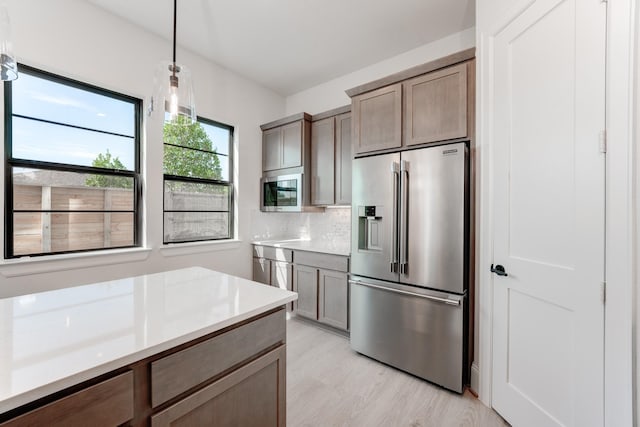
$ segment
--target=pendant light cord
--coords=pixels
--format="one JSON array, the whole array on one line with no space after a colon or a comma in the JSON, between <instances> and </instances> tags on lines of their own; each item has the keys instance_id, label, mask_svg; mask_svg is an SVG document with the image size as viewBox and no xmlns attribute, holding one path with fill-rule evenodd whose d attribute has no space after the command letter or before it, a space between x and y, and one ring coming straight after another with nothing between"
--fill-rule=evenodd
<instances>
[{"instance_id":1,"label":"pendant light cord","mask_svg":"<svg viewBox=\"0 0 640 427\"><path fill-rule=\"evenodd\" d=\"M177 18L177 0L174 0L174 12L173 33L173 64L175 68L176 60L176 38Z\"/></svg>"}]
</instances>

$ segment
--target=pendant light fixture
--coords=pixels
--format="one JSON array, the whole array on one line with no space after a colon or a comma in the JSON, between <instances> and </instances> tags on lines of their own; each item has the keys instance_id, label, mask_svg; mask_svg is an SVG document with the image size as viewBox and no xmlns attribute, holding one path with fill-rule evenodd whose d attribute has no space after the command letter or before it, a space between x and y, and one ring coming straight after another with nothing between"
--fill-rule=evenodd
<instances>
[{"instance_id":1,"label":"pendant light fixture","mask_svg":"<svg viewBox=\"0 0 640 427\"><path fill-rule=\"evenodd\" d=\"M182 125L189 125L197 121L190 69L176 62L176 40L177 18L177 0L174 0L173 31L173 54L171 62L163 61L159 67L158 75L156 79L160 86L158 98L164 105L165 122Z\"/></svg>"},{"instance_id":2,"label":"pendant light fixture","mask_svg":"<svg viewBox=\"0 0 640 427\"><path fill-rule=\"evenodd\" d=\"M0 8L0 80L5 81L14 80L18 78L18 72L17 63L13 52L11 40L11 32L9 16L6 6L3 4Z\"/></svg>"}]
</instances>

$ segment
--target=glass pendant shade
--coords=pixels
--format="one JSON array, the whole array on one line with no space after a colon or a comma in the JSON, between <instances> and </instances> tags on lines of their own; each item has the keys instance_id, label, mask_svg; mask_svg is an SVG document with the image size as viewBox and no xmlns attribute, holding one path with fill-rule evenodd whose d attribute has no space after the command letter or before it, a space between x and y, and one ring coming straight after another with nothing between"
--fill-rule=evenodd
<instances>
[{"instance_id":1,"label":"glass pendant shade","mask_svg":"<svg viewBox=\"0 0 640 427\"><path fill-rule=\"evenodd\" d=\"M14 80L18 78L18 69L16 60L13 52L11 40L11 31L9 17L6 7L2 6L0 9L0 80L5 81L10 80Z\"/></svg>"},{"instance_id":2,"label":"glass pendant shade","mask_svg":"<svg viewBox=\"0 0 640 427\"><path fill-rule=\"evenodd\" d=\"M164 113L166 123L170 122L174 124L189 125L197 121L197 117L192 82L191 72L186 66L167 61L162 61L159 66L156 74L157 94L158 109Z\"/></svg>"}]
</instances>

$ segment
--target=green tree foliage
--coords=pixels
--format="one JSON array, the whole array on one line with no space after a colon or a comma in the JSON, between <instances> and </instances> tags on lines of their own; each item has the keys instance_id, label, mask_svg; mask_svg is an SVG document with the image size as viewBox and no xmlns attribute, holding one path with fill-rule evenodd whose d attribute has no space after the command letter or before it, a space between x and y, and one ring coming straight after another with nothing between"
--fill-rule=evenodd
<instances>
[{"instance_id":1,"label":"green tree foliage","mask_svg":"<svg viewBox=\"0 0 640 427\"><path fill-rule=\"evenodd\" d=\"M132 188L133 181L130 177L125 177L101 175L90 175L85 181L85 185L94 187L111 188L124 188L128 189ZM93 160L92 165L93 167L97 167L111 169L125 170L126 169L118 157L113 157L108 149L105 154L101 153Z\"/></svg>"},{"instance_id":2,"label":"green tree foliage","mask_svg":"<svg viewBox=\"0 0 640 427\"><path fill-rule=\"evenodd\" d=\"M166 123L163 130L164 146L164 172L171 175L212 179L222 179L222 170L219 159L215 152L212 142L200 123L186 124L182 122L183 118L179 117L177 122Z\"/></svg>"},{"instance_id":3,"label":"green tree foliage","mask_svg":"<svg viewBox=\"0 0 640 427\"><path fill-rule=\"evenodd\" d=\"M163 130L164 148L164 174L209 179L222 179L222 170L219 159L213 147L213 143L200 123L186 124L180 116L176 122L165 123ZM100 175L92 175L84 181L87 186L117 188L132 188L132 180L125 177L116 177ZM118 157L113 157L107 149L106 154L100 153L93 162L91 166L112 169L126 169ZM207 185L199 190L211 191L215 189ZM174 182L175 191L184 186ZM197 184L190 184L191 187L203 187Z\"/></svg>"}]
</instances>

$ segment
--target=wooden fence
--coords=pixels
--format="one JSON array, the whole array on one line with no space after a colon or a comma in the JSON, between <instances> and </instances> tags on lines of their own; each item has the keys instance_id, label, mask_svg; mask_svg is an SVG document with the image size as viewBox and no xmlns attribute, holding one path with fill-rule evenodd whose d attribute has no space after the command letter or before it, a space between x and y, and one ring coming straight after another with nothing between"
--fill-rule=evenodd
<instances>
[{"instance_id":1,"label":"wooden fence","mask_svg":"<svg viewBox=\"0 0 640 427\"><path fill-rule=\"evenodd\" d=\"M205 211L229 211L229 196L224 192L205 193L190 191L165 191L165 210L189 210L197 212L178 212L166 213L164 219L164 241L169 242L175 242L230 237L230 217L228 213L216 212L201 212Z\"/></svg>"},{"instance_id":2,"label":"wooden fence","mask_svg":"<svg viewBox=\"0 0 640 427\"><path fill-rule=\"evenodd\" d=\"M134 214L130 212L99 212L107 210L133 210L133 191L129 189L64 186L14 185L14 210L46 210L69 211L52 213L34 212L14 214L14 254L19 255L127 246L132 246L134 239ZM165 213L164 220L165 241L184 241L228 237L230 218L228 213L194 212ZM226 193L202 193L186 191L165 192L165 210L222 211L228 210L229 198Z\"/></svg>"},{"instance_id":3,"label":"wooden fence","mask_svg":"<svg viewBox=\"0 0 640 427\"><path fill-rule=\"evenodd\" d=\"M98 212L106 210L133 210L133 191L128 189L111 189L76 187L56 187L33 185L14 185L14 209L76 211L81 210L86 212L62 212L50 213L42 212L14 213L14 253L18 255L126 246L133 245L134 214L130 212L115 213L111 212Z\"/></svg>"}]
</instances>

